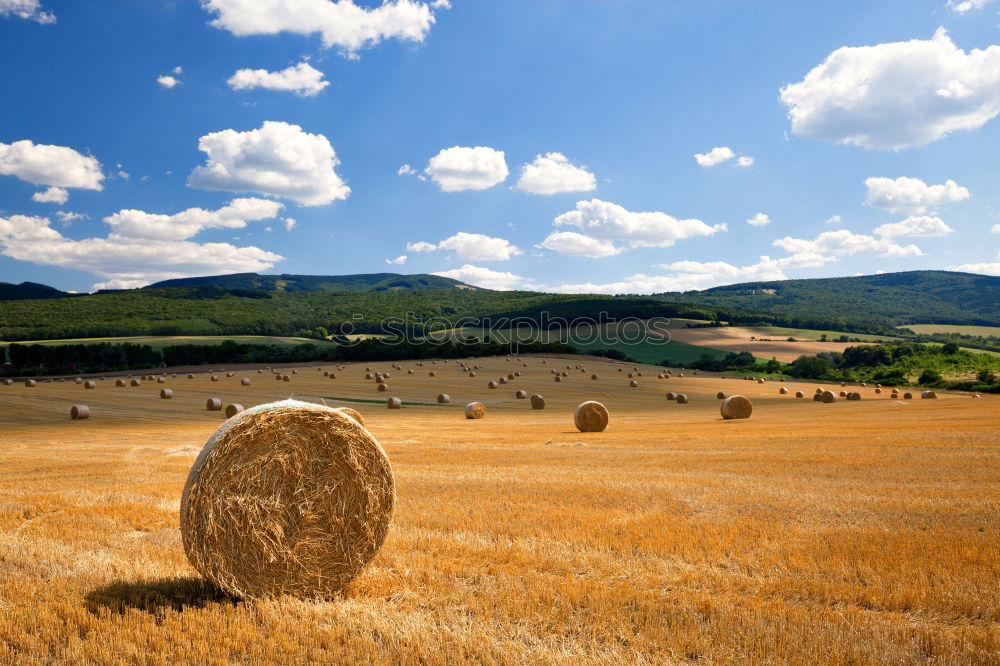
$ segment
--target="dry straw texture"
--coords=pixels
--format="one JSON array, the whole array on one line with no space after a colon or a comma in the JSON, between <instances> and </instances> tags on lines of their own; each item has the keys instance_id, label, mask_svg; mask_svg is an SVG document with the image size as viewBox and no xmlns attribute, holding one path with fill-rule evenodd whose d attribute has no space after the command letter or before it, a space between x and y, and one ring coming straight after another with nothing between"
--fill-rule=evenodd
<instances>
[{"instance_id":1,"label":"dry straw texture","mask_svg":"<svg viewBox=\"0 0 1000 666\"><path fill-rule=\"evenodd\" d=\"M725 419L746 419L751 416L753 409L753 405L750 399L740 395L732 395L724 400L720 407L721 416Z\"/></svg>"},{"instance_id":2,"label":"dry straw texture","mask_svg":"<svg viewBox=\"0 0 1000 666\"><path fill-rule=\"evenodd\" d=\"M574 423L578 430L582 432L599 432L603 431L607 428L609 421L609 415L608 411L604 405L596 401L586 401L578 406L574 413Z\"/></svg>"},{"instance_id":3,"label":"dry straw texture","mask_svg":"<svg viewBox=\"0 0 1000 666\"><path fill-rule=\"evenodd\" d=\"M351 581L378 552L387 534L395 501L393 474L385 452L369 431L336 409L291 400L254 407L230 419L214 434L196 460L184 488L181 505L181 533L187 558L202 575L229 593L246 599L287 595L309 598L330 598Z\"/></svg>"},{"instance_id":4,"label":"dry straw texture","mask_svg":"<svg viewBox=\"0 0 1000 666\"><path fill-rule=\"evenodd\" d=\"M486 413L486 407L480 402L469 402L465 408L465 415L467 419L483 419Z\"/></svg>"},{"instance_id":5,"label":"dry straw texture","mask_svg":"<svg viewBox=\"0 0 1000 666\"><path fill-rule=\"evenodd\" d=\"M363 426L367 426L365 420L360 412L352 408L348 407L337 407L336 410L355 420L358 423Z\"/></svg>"}]
</instances>

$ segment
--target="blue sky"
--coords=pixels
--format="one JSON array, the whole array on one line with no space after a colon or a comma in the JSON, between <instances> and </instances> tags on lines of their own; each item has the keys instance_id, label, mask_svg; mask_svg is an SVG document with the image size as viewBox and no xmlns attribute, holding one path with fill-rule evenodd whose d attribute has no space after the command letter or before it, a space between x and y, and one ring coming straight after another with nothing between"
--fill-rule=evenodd
<instances>
[{"instance_id":1,"label":"blue sky","mask_svg":"<svg viewBox=\"0 0 1000 666\"><path fill-rule=\"evenodd\" d=\"M1000 120L1000 0L815 1L517 0L358 2L323 0L0 0L0 86L0 282L38 281L68 290L139 286L170 277L246 271L327 274L375 272L440 273L486 287L629 293L687 290L741 281L948 268L1000 275Z\"/></svg>"}]
</instances>

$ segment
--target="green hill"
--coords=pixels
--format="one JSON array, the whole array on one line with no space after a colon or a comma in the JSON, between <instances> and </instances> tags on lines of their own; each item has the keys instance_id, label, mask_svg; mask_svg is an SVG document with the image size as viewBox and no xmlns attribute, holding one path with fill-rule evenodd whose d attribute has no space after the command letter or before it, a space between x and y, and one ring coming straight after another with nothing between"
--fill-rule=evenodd
<instances>
[{"instance_id":1,"label":"green hill","mask_svg":"<svg viewBox=\"0 0 1000 666\"><path fill-rule=\"evenodd\" d=\"M72 295L49 286L37 283L27 282L23 282L19 284L13 284L4 282L0 282L0 301L11 300L34 299L59 298L66 297Z\"/></svg>"},{"instance_id":2,"label":"green hill","mask_svg":"<svg viewBox=\"0 0 1000 666\"><path fill-rule=\"evenodd\" d=\"M452 289L480 289L453 279L429 274L406 275L391 273L381 273L332 276L318 276L285 274L277 275L263 275L255 273L234 274L166 280L149 285L145 289L203 286L209 286L227 289L259 290L274 292L377 292L407 290Z\"/></svg>"},{"instance_id":3,"label":"green hill","mask_svg":"<svg viewBox=\"0 0 1000 666\"><path fill-rule=\"evenodd\" d=\"M1000 277L945 271L911 271L866 276L745 283L689 292L657 294L657 298L670 302L689 303L744 312L763 312L804 320L823 320L840 325L837 330L864 323L876 328L889 326L922 323L993 325L1000 323Z\"/></svg>"}]
</instances>

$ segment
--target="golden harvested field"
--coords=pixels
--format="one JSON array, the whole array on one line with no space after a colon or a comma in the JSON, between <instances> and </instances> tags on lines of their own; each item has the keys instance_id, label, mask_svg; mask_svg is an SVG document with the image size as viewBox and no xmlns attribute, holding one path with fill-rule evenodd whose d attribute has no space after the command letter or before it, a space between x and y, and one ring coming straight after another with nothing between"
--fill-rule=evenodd
<instances>
[{"instance_id":1,"label":"golden harvested field","mask_svg":"<svg viewBox=\"0 0 1000 666\"><path fill-rule=\"evenodd\" d=\"M669 664L673 663L1000 664L1000 398L941 393L939 400L896 401L863 387L861 402L814 403L814 385L687 376L660 380L651 366L631 389L623 366L608 360L525 357L525 363L487 358L473 379L452 362L390 370L388 363L367 364L391 372L389 393L378 393L358 363L327 380L314 368L301 368L289 384L252 370L210 383L207 374L117 389L109 379L90 391L72 383L0 386L0 664L89 663ZM224 418L203 408L208 396L247 406L290 396L311 401L328 396L427 403L389 412L383 405L326 400L360 409L392 460L399 494L394 525L380 555L340 598L323 602L282 599L248 603L224 597L199 579L184 557L178 526L180 492L195 455ZM583 399L601 400L612 413L608 431L583 434L572 428L572 410ZM717 390L752 397L756 410L749 421L721 421ZM547 409L536 412L513 394L519 388L546 396ZM465 420L462 407L473 398L487 404L485 420ZM80 402L91 407L90 421L69 421L69 407ZM581 362L587 366L555 384L548 372ZM517 370L525 375L491 391L486 382ZM688 394L687 406L664 399L667 390ZM432 405L439 391L451 394L452 405ZM175 390L172 401L157 398L164 385Z\"/></svg>"},{"instance_id":2,"label":"golden harvested field","mask_svg":"<svg viewBox=\"0 0 1000 666\"><path fill-rule=\"evenodd\" d=\"M791 362L803 355L812 355L822 352L842 352L848 347L861 345L866 343L821 342L817 340L797 338L795 342L787 342L788 334L782 335L772 332L763 331L759 328L731 327L693 328L682 328L670 329L671 339L693 345L712 348L735 353L746 351L761 359L775 359L782 362ZM759 340L766 336L767 341ZM758 338L751 341L751 337Z\"/></svg>"}]
</instances>

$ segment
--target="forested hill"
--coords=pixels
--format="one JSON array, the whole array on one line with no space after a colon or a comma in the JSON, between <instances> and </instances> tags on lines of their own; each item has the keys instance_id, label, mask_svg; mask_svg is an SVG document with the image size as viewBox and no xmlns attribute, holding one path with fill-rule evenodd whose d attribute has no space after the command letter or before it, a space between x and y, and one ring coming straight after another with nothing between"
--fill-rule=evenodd
<instances>
[{"instance_id":1,"label":"forested hill","mask_svg":"<svg viewBox=\"0 0 1000 666\"><path fill-rule=\"evenodd\" d=\"M226 289L259 290L274 292L374 292L408 290L449 289L480 289L450 278L427 274L406 275L390 273L382 273L329 276L294 275L290 274L272 275L263 275L255 273L234 274L174 279L148 285L145 289L206 286L219 287Z\"/></svg>"},{"instance_id":2,"label":"forested hill","mask_svg":"<svg viewBox=\"0 0 1000 666\"><path fill-rule=\"evenodd\" d=\"M657 298L670 302L686 303L746 312L765 312L804 319L824 320L854 324L869 322L873 324L898 325L917 323L936 323L1000 325L1000 277L945 271L913 271L866 276L744 283L698 291L657 294Z\"/></svg>"},{"instance_id":3,"label":"forested hill","mask_svg":"<svg viewBox=\"0 0 1000 666\"><path fill-rule=\"evenodd\" d=\"M19 284L13 284L4 282L0 282L0 301L9 300L57 298L72 296L67 293L46 285L29 282L23 282Z\"/></svg>"}]
</instances>

